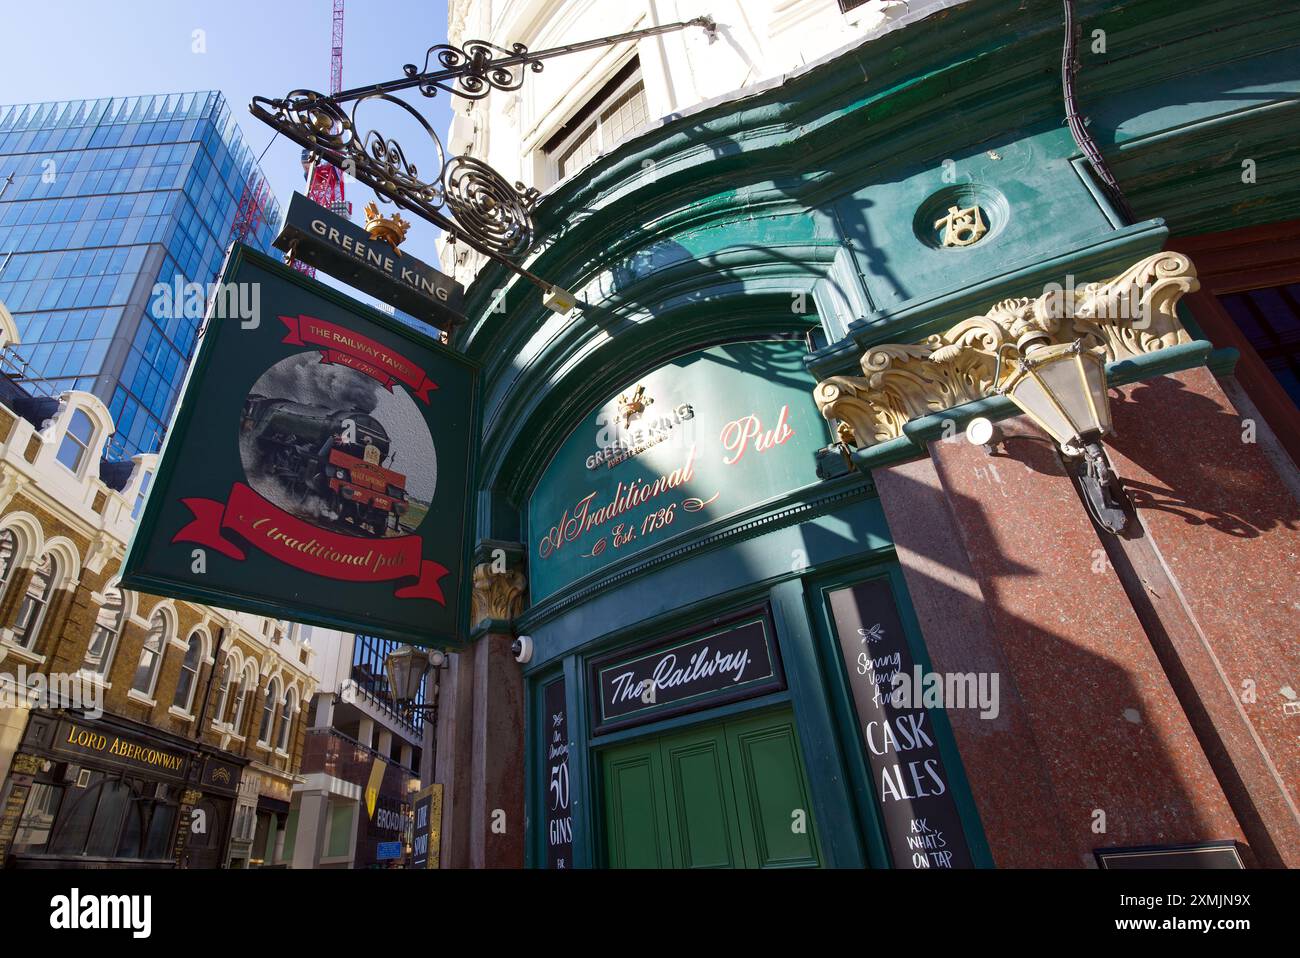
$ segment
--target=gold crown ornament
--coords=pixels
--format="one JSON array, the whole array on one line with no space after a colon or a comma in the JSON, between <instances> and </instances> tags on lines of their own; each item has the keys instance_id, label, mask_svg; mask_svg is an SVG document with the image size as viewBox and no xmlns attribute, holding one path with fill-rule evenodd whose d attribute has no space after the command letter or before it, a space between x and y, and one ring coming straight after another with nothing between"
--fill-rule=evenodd
<instances>
[{"instance_id":1,"label":"gold crown ornament","mask_svg":"<svg viewBox=\"0 0 1300 958\"><path fill-rule=\"evenodd\" d=\"M387 217L380 214L376 203L372 202L365 206L364 211L366 217L364 227L372 240L381 240L387 242L400 257L401 252L398 248L404 240L411 225L396 212Z\"/></svg>"}]
</instances>

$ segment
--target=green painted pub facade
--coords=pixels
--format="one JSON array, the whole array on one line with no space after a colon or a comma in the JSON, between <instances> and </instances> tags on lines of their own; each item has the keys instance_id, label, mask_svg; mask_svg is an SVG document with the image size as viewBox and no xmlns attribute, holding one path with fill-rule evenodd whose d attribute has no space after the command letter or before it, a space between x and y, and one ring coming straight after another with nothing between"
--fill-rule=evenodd
<instances>
[{"instance_id":1,"label":"green painted pub facade","mask_svg":"<svg viewBox=\"0 0 1300 958\"><path fill-rule=\"evenodd\" d=\"M542 198L531 270L575 292L585 305L562 317L546 312L533 288L489 264L470 287L454 344L483 367L473 644L442 677L436 780L444 783L443 866L620 867L1095 867L1114 849L1273 867L1298 864L1296 725L1283 690L1300 680L1295 285L1300 279L1300 6L1130 0L1079 3L1078 104L1125 198L1116 203L1064 121L1061 2L924 3L872 39L789 76L654 124ZM1130 501L1130 529L1115 537L1094 525L1053 443L990 386L991 349L1040 315L1045 289L1086 285L1150 312L1136 328L1079 307L1052 335L1064 342L1086 327L1106 343L1114 431L1106 447ZM993 700L899 710L881 699L892 675L917 670L990 681ZM984 450L962 434L976 415L998 423L998 444Z\"/></svg>"}]
</instances>

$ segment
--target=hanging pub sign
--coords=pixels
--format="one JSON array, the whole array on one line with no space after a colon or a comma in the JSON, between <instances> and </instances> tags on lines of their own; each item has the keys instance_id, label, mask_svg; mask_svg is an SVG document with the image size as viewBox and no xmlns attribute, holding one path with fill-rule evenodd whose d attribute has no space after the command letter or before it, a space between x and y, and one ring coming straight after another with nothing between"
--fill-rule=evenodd
<instances>
[{"instance_id":1,"label":"hanging pub sign","mask_svg":"<svg viewBox=\"0 0 1300 958\"><path fill-rule=\"evenodd\" d=\"M272 244L277 248L291 253L294 257L441 329L449 329L465 320L460 311L464 288L455 280L369 232L351 221L328 210L296 191L291 199L283 228ZM382 217L372 203L367 209L368 222L380 221L384 233L400 243L404 230L393 231L394 216Z\"/></svg>"},{"instance_id":2,"label":"hanging pub sign","mask_svg":"<svg viewBox=\"0 0 1300 958\"><path fill-rule=\"evenodd\" d=\"M847 673L894 867L902 869L969 868L974 866L939 747L931 713L917 702L894 695L895 677L912 678L916 671L888 578L878 578L826 593Z\"/></svg>"},{"instance_id":3,"label":"hanging pub sign","mask_svg":"<svg viewBox=\"0 0 1300 958\"><path fill-rule=\"evenodd\" d=\"M468 541L466 510L472 473L475 369L469 361L429 338L240 244L231 254L161 456L145 509L123 564L122 587L280 618L382 636L419 645L457 646L466 634Z\"/></svg>"},{"instance_id":4,"label":"hanging pub sign","mask_svg":"<svg viewBox=\"0 0 1300 958\"><path fill-rule=\"evenodd\" d=\"M594 735L661 718L710 707L784 688L784 679L766 612L759 612L720 629L657 641L650 649L634 653L620 652L593 662L593 692L597 697L593 711Z\"/></svg>"},{"instance_id":5,"label":"hanging pub sign","mask_svg":"<svg viewBox=\"0 0 1300 958\"><path fill-rule=\"evenodd\" d=\"M687 354L635 380L584 419L562 445L535 486L529 501L530 590L534 603L626 557L716 519L728 517L815 481L815 452L829 441L826 424L812 400L816 382L803 368L806 347L800 338L729 343Z\"/></svg>"}]
</instances>

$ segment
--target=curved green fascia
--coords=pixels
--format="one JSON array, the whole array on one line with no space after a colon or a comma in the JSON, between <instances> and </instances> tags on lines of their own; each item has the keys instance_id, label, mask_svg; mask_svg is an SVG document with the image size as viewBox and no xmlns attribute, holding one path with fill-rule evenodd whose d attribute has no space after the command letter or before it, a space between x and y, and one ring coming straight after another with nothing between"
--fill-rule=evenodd
<instances>
[{"instance_id":1,"label":"curved green fascia","mask_svg":"<svg viewBox=\"0 0 1300 958\"><path fill-rule=\"evenodd\" d=\"M789 298L738 289L680 305L674 313L671 331L648 321L623 320L610 323L608 337L619 337L618 350L608 349L610 338L578 340L569 351L557 347L547 355L548 370L535 373L529 387L499 397L496 407L484 411L495 415L499 427L485 432L480 462L484 463L481 485L495 488L516 504L522 503L533 481L563 441L588 412L639 373L658 366L669 359L722 341L782 334L817 323L815 315L793 315L789 308ZM737 313L743 310L745 328L736 329ZM492 394L485 389L485 406L492 403Z\"/></svg>"},{"instance_id":2,"label":"curved green fascia","mask_svg":"<svg viewBox=\"0 0 1300 958\"><path fill-rule=\"evenodd\" d=\"M1047 283L1060 282L1066 273L1074 275L1078 283L1098 280L1115 275L1134 262L1163 249L1169 233L1162 220L1148 220L1104 234L1096 242L1063 250L1050 250L1030 260L1009 264L1005 271L988 276L966 287L906 302L895 308L881 311L850 324L848 337L810 355L806 365L819 380L834 375L862 375L858 362L863 351L881 343L915 343L943 331L959 319L981 314L998 301L1019 295L1039 295Z\"/></svg>"},{"instance_id":3,"label":"curved green fascia","mask_svg":"<svg viewBox=\"0 0 1300 958\"><path fill-rule=\"evenodd\" d=\"M934 3L880 35L808 69L661 122L552 190L537 209L539 243L525 265L593 304L561 319L543 310L536 289L489 263L466 292L467 322L455 342L483 364L485 482L518 504L569 424L645 369L674 353L726 338L805 328L817 321L814 311L791 313L791 295L812 292L846 255L843 276L867 305L846 336L809 362L817 376L851 371L853 357L873 342L914 341L944 324L984 311L1001 297L1027 294L1064 272L1095 279L1161 247L1168 232L1160 217L1168 204L1182 231L1235 214L1239 226L1300 206L1300 193L1272 174L1297 162L1295 145L1283 144L1297 100L1296 58L1275 55L1300 45L1300 8L1270 15L1267 30L1233 4L1143 0L1079 3L1085 39L1104 29L1109 52L1084 56L1078 87L1095 135L1115 164L1143 221L1118 229L1095 189L1080 190L1077 150L1060 121L1060 4L1055 0L1005 2ZM982 168L1007 192L1013 211L1038 229L1000 251L997 262L967 256L940 285L916 283L894 295L878 274L911 270L910 199L887 194L907 178L936 183L944 158L968 165L996 147L1017 169ZM1222 180L1225 145L1248 133L1269 173L1246 191ZM855 217L876 203L885 231L864 231ZM1173 186L1180 176L1200 186L1179 193ZM1204 95L1196 101L1177 92L1185 86Z\"/></svg>"},{"instance_id":4,"label":"curved green fascia","mask_svg":"<svg viewBox=\"0 0 1300 958\"><path fill-rule=\"evenodd\" d=\"M815 482L690 531L667 539L570 583L542 601L532 605L517 619L516 628L525 631L538 627L586 599L630 578L664 567L700 553L731 547L779 528L796 525L808 518L851 502L874 497L874 485L859 474L825 482ZM792 576L807 570L791 570Z\"/></svg>"}]
</instances>

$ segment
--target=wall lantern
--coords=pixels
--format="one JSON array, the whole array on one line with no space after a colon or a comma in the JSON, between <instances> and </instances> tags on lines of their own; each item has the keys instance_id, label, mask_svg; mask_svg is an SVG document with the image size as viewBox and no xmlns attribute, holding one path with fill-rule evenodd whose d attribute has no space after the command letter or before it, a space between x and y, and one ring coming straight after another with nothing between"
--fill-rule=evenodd
<instances>
[{"instance_id":1,"label":"wall lantern","mask_svg":"<svg viewBox=\"0 0 1300 958\"><path fill-rule=\"evenodd\" d=\"M1017 342L1018 359L1009 376L994 391L1011 399L1018 407L1054 439L1066 457L1083 463L1077 474L1085 502L1097 523L1116 535L1126 527L1125 495L1101 444L1101 436L1113 431L1106 384L1104 348L1086 346L1083 339L1053 345L1045 331L1035 327L1022 334Z\"/></svg>"},{"instance_id":2,"label":"wall lantern","mask_svg":"<svg viewBox=\"0 0 1300 958\"><path fill-rule=\"evenodd\" d=\"M446 655L440 651L413 647L409 645L401 645L385 656L384 664L390 690L394 699L401 707L413 711L430 711L436 708L436 703L428 705L416 705L425 676L429 668L439 669L445 665ZM436 700L436 686L434 694Z\"/></svg>"}]
</instances>

